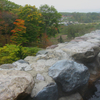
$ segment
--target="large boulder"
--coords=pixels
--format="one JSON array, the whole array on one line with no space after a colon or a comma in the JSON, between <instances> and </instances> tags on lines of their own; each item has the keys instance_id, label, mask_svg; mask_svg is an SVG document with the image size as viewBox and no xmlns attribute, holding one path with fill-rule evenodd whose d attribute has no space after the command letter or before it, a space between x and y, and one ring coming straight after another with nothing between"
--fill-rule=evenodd
<instances>
[{"instance_id":1,"label":"large boulder","mask_svg":"<svg viewBox=\"0 0 100 100\"><path fill-rule=\"evenodd\" d=\"M98 54L100 50L100 48L97 44L99 43L95 44L97 43L92 43L85 41L82 41L78 42L73 42L75 43L70 42L64 47L61 49L68 54L70 54L68 55L74 59L74 60L78 62L83 62L81 63L86 62L92 62L94 59Z\"/></svg>"},{"instance_id":2,"label":"large boulder","mask_svg":"<svg viewBox=\"0 0 100 100\"><path fill-rule=\"evenodd\" d=\"M29 94L31 93L33 85L34 85L34 83L33 79L31 75L25 72L21 71L16 71L12 70L14 71L4 70L0 70L0 100L16 100L18 98L19 98L18 100L20 100L21 97L21 100L22 100L22 97L24 100L24 96L25 97ZM20 95L20 98L19 97Z\"/></svg>"},{"instance_id":3,"label":"large boulder","mask_svg":"<svg viewBox=\"0 0 100 100\"><path fill-rule=\"evenodd\" d=\"M70 92L74 91L84 85L88 83L89 77L89 75L88 68L83 65L84 64L79 64L73 61L72 61L63 60L59 61L49 68L49 76L51 76L58 84L59 85L60 83L64 92Z\"/></svg>"}]
</instances>

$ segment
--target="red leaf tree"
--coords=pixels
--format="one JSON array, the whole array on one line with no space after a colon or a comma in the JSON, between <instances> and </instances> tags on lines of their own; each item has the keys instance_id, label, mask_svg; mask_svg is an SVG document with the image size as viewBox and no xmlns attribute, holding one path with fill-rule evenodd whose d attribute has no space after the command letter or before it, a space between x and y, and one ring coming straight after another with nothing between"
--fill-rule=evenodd
<instances>
[{"instance_id":1,"label":"red leaf tree","mask_svg":"<svg viewBox=\"0 0 100 100\"><path fill-rule=\"evenodd\" d=\"M11 37L11 41L13 44L22 45L27 42L26 35L26 26L25 28L24 23L25 25L24 20L20 19L15 19L17 20L13 23L15 26L16 27L12 30L10 31L13 33Z\"/></svg>"}]
</instances>

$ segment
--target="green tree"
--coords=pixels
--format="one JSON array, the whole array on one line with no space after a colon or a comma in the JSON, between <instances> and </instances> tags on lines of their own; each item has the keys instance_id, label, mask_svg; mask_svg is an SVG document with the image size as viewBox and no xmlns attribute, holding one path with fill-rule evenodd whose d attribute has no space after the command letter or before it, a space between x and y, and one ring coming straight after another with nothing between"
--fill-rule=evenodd
<instances>
[{"instance_id":1,"label":"green tree","mask_svg":"<svg viewBox=\"0 0 100 100\"><path fill-rule=\"evenodd\" d=\"M26 34L27 40L30 42L28 43L35 42L39 39L37 38L40 37L42 33L41 30L42 32L41 22L42 24L41 15L41 14L38 9L34 6L28 5L26 5L20 9L19 14L19 18L25 20Z\"/></svg>"},{"instance_id":2,"label":"green tree","mask_svg":"<svg viewBox=\"0 0 100 100\"><path fill-rule=\"evenodd\" d=\"M53 6L49 7L47 4L40 6L40 11L42 15L42 19L44 23L43 22L44 30L43 29L44 33L45 33L49 36L54 36L57 32L57 31L59 24L58 24L60 20L61 16L61 14L57 12L57 11Z\"/></svg>"},{"instance_id":3,"label":"green tree","mask_svg":"<svg viewBox=\"0 0 100 100\"><path fill-rule=\"evenodd\" d=\"M14 11L12 10L17 9L21 6L17 4L16 4L13 2L6 0L0 0L0 10L7 11Z\"/></svg>"}]
</instances>

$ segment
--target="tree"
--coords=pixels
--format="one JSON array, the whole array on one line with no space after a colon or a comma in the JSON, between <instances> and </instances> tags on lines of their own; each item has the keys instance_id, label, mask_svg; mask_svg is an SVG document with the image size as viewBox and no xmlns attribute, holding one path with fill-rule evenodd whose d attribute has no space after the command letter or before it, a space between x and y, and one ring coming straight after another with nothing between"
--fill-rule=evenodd
<instances>
[{"instance_id":1,"label":"tree","mask_svg":"<svg viewBox=\"0 0 100 100\"><path fill-rule=\"evenodd\" d=\"M0 0L0 10L3 11L1 10L6 11L14 11L12 10L17 9L21 6L19 5L18 5L13 2L6 0Z\"/></svg>"},{"instance_id":2,"label":"tree","mask_svg":"<svg viewBox=\"0 0 100 100\"><path fill-rule=\"evenodd\" d=\"M27 41L28 39L29 43L34 42L36 42L39 36L40 37L41 37L42 31L41 22L42 24L41 15L41 14L38 9L34 6L29 5L25 5L24 7L20 9L19 18L25 20L25 25L26 29Z\"/></svg>"},{"instance_id":3,"label":"tree","mask_svg":"<svg viewBox=\"0 0 100 100\"><path fill-rule=\"evenodd\" d=\"M11 37L11 42L18 45L21 45L27 42L26 35L25 37L26 33L26 27L24 25L24 20L18 19L15 20L17 21L13 23L15 26L16 27L12 30L10 31L13 33Z\"/></svg>"},{"instance_id":4,"label":"tree","mask_svg":"<svg viewBox=\"0 0 100 100\"><path fill-rule=\"evenodd\" d=\"M49 6L45 4L45 5L40 6L40 11L42 15L42 19L44 23L43 22L44 29L44 33L45 33L49 36L54 36L57 32L57 31L59 24L58 24L60 20L61 16L61 14L57 12L57 11L53 6L49 7Z\"/></svg>"},{"instance_id":5,"label":"tree","mask_svg":"<svg viewBox=\"0 0 100 100\"><path fill-rule=\"evenodd\" d=\"M9 43L7 42L9 41L7 41L9 37L10 39L11 32L9 31L11 31L13 27L13 23L17 17L17 16L11 13L6 11L2 11L1 13L0 11L0 34L4 36L5 36L5 44Z\"/></svg>"}]
</instances>

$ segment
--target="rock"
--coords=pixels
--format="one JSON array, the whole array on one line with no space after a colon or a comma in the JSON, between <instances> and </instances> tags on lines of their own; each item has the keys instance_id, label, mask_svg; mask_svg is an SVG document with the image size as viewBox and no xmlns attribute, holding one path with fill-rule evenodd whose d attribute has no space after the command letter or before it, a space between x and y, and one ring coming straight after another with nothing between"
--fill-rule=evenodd
<instances>
[{"instance_id":1,"label":"rock","mask_svg":"<svg viewBox=\"0 0 100 100\"><path fill-rule=\"evenodd\" d=\"M86 62L92 62L98 54L100 50L100 32L99 34L100 31L97 30L97 31L92 32L88 34L86 34L80 37L78 37L66 44L62 47L60 49L67 53L70 57L74 59L75 61L83 63Z\"/></svg>"},{"instance_id":2,"label":"rock","mask_svg":"<svg viewBox=\"0 0 100 100\"><path fill-rule=\"evenodd\" d=\"M34 87L31 93L31 97L35 97L39 92L43 90L43 88L44 88L49 84L53 82L54 84L54 80L49 76L48 75L47 73L43 73L41 74L37 74L35 78L34 77L35 83ZM38 75L42 77L41 78L37 78Z\"/></svg>"},{"instance_id":3,"label":"rock","mask_svg":"<svg viewBox=\"0 0 100 100\"><path fill-rule=\"evenodd\" d=\"M17 67L13 70L15 70L25 71L32 70L31 65L27 62L23 60L19 60L17 61L13 63L11 63L15 66Z\"/></svg>"},{"instance_id":4,"label":"rock","mask_svg":"<svg viewBox=\"0 0 100 100\"><path fill-rule=\"evenodd\" d=\"M40 60L36 60L38 61L31 64L32 69L38 73L41 72L47 72L49 67L53 65L57 60L56 59L52 59L46 60L42 59Z\"/></svg>"},{"instance_id":5,"label":"rock","mask_svg":"<svg viewBox=\"0 0 100 100\"><path fill-rule=\"evenodd\" d=\"M17 71L13 70L14 71L5 70L1 70L0 73L0 100L14 100L20 96L21 98L21 94L22 95L24 99L24 96L26 97L27 95L31 93L32 88L34 84L34 83L33 79L31 75L25 72L21 71ZM23 95L24 93L25 95Z\"/></svg>"},{"instance_id":6,"label":"rock","mask_svg":"<svg viewBox=\"0 0 100 100\"><path fill-rule=\"evenodd\" d=\"M63 60L59 61L49 68L49 76L50 76L57 82L55 83L61 84L62 88L64 92L72 92L84 85L88 83L89 77L89 75L88 68L83 65L84 64L79 64L73 61L72 61Z\"/></svg>"},{"instance_id":7,"label":"rock","mask_svg":"<svg viewBox=\"0 0 100 100\"><path fill-rule=\"evenodd\" d=\"M36 57L38 55L47 54L49 52L45 50L41 50L37 52Z\"/></svg>"},{"instance_id":8,"label":"rock","mask_svg":"<svg viewBox=\"0 0 100 100\"><path fill-rule=\"evenodd\" d=\"M37 57L34 56L26 56L28 57L24 58L24 62L25 61L29 63L31 63L35 62L35 58Z\"/></svg>"},{"instance_id":9,"label":"rock","mask_svg":"<svg viewBox=\"0 0 100 100\"><path fill-rule=\"evenodd\" d=\"M36 79L40 81L44 81L44 77L40 74L37 74Z\"/></svg>"},{"instance_id":10,"label":"rock","mask_svg":"<svg viewBox=\"0 0 100 100\"><path fill-rule=\"evenodd\" d=\"M42 59L47 60L51 59L59 61L58 60L66 59L70 59L69 55L65 52L64 51L59 49L55 50L51 50L49 49L47 54L45 55L40 55L36 56L36 59L39 59L37 60Z\"/></svg>"},{"instance_id":11,"label":"rock","mask_svg":"<svg viewBox=\"0 0 100 100\"><path fill-rule=\"evenodd\" d=\"M40 91L35 97L35 98L32 99L35 100L57 100L58 98L58 92L56 83L52 83L48 84L45 88L42 88L44 89Z\"/></svg>"},{"instance_id":12,"label":"rock","mask_svg":"<svg viewBox=\"0 0 100 100\"><path fill-rule=\"evenodd\" d=\"M5 70L3 69L7 70L5 69L12 69L16 67L12 64L3 64L0 66L0 70Z\"/></svg>"},{"instance_id":13,"label":"rock","mask_svg":"<svg viewBox=\"0 0 100 100\"><path fill-rule=\"evenodd\" d=\"M91 75L95 75L99 76L96 74L99 74L100 66L100 59L98 55L96 58L95 56L95 60L94 58L93 62L88 63L90 62L86 63L85 61L84 65L88 67L90 75L91 73Z\"/></svg>"},{"instance_id":14,"label":"rock","mask_svg":"<svg viewBox=\"0 0 100 100\"><path fill-rule=\"evenodd\" d=\"M76 42L72 43L70 42L64 47L62 47L62 50L65 52L76 61L81 62L87 62L85 61L90 62L92 62L99 52L100 51L100 47L96 44L85 41L79 41L81 42Z\"/></svg>"},{"instance_id":15,"label":"rock","mask_svg":"<svg viewBox=\"0 0 100 100\"><path fill-rule=\"evenodd\" d=\"M24 60L21 59L15 62L22 63L30 64Z\"/></svg>"},{"instance_id":16,"label":"rock","mask_svg":"<svg viewBox=\"0 0 100 100\"><path fill-rule=\"evenodd\" d=\"M58 100L83 100L83 99L79 93L77 93L67 96L59 98Z\"/></svg>"},{"instance_id":17,"label":"rock","mask_svg":"<svg viewBox=\"0 0 100 100\"><path fill-rule=\"evenodd\" d=\"M28 71L27 72L31 74L34 78L35 84L31 94L31 97L35 97L39 92L49 84L55 81L48 75L48 68L54 64L57 60L51 59L46 60L42 59L41 60L37 60L36 62L31 63L32 65L31 64L32 70Z\"/></svg>"},{"instance_id":18,"label":"rock","mask_svg":"<svg viewBox=\"0 0 100 100\"><path fill-rule=\"evenodd\" d=\"M91 48L92 49L85 51L87 52L81 53L77 53L73 55L72 56L72 57L75 61L85 63L90 63L94 61L92 60L96 60L95 59L98 54L100 50L100 47L95 47Z\"/></svg>"}]
</instances>

